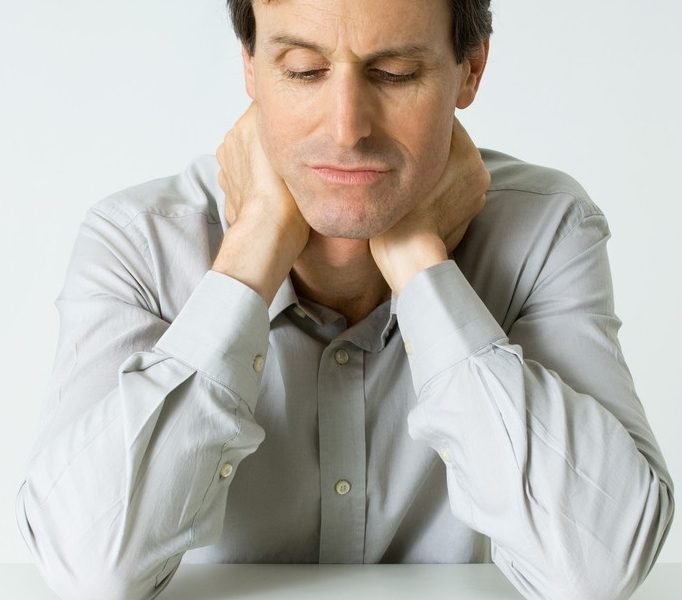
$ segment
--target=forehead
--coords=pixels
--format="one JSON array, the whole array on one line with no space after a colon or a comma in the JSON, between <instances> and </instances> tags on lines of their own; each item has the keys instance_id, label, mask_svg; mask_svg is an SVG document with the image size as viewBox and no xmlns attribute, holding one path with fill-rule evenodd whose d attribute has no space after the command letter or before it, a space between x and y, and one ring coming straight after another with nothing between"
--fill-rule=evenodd
<instances>
[{"instance_id":1,"label":"forehead","mask_svg":"<svg viewBox=\"0 0 682 600\"><path fill-rule=\"evenodd\" d=\"M451 47L450 31L451 27L450 9L446 0L253 0L253 7L256 20L256 45L273 52L279 46L284 46L293 40L306 41L312 49L328 54L349 52L360 56L379 55L388 49L401 48L413 54L440 54Z\"/></svg>"}]
</instances>

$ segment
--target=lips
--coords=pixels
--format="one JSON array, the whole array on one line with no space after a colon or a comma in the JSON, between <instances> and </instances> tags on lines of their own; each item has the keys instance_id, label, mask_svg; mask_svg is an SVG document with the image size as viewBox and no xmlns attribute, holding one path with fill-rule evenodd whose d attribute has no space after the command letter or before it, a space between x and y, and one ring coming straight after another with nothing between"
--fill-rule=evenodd
<instances>
[{"instance_id":1,"label":"lips","mask_svg":"<svg viewBox=\"0 0 682 600\"><path fill-rule=\"evenodd\" d=\"M322 165L312 165L312 169L321 169L334 171L349 172L385 172L389 170L389 169L383 166L368 165L354 166L351 167L347 166L340 166L329 164Z\"/></svg>"},{"instance_id":2,"label":"lips","mask_svg":"<svg viewBox=\"0 0 682 600\"><path fill-rule=\"evenodd\" d=\"M376 182L385 177L389 170L384 167L369 165L365 165L349 167L340 167L333 165L319 165L311 167L314 172L327 182L351 185L365 185Z\"/></svg>"}]
</instances>

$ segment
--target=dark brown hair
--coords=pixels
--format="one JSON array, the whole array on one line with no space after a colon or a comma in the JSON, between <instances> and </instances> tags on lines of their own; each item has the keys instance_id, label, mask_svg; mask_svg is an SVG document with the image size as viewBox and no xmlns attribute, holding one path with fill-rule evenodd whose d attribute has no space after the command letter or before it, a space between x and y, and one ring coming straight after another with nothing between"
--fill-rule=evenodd
<instances>
[{"instance_id":1,"label":"dark brown hair","mask_svg":"<svg viewBox=\"0 0 682 600\"><path fill-rule=\"evenodd\" d=\"M451 10L452 22L452 39L454 52L457 63L460 63L492 33L492 14L490 10L490 0L447 0ZM256 26L254 14L252 8L252 0L227 0L228 9L235 33L250 55L254 55L256 35Z\"/></svg>"}]
</instances>

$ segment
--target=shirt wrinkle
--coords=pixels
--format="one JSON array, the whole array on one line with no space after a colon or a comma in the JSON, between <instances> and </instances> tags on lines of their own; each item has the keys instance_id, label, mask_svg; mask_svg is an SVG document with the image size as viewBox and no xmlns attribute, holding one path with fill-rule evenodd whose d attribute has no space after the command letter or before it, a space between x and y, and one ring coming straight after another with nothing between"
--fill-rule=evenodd
<instances>
[{"instance_id":1,"label":"shirt wrinkle","mask_svg":"<svg viewBox=\"0 0 682 600\"><path fill-rule=\"evenodd\" d=\"M619 348L606 246L607 219L575 180L561 173L482 148L481 154L491 176L490 198L450 258L418 273L400 290L351 327L338 311L298 296L288 275L270 303L239 280L211 269L220 231L228 230L215 155L200 155L182 172L125 189L95 203L85 215L58 300L60 335L41 415L43 422L17 498L17 524L39 567L62 597L85 597L77 587L103 574L121 581L127 597L152 598L182 560L191 563L361 563L365 562L448 563L495 561L513 585L529 598L550 598L561 588L587 590L583 597L610 597L633 590L652 565L670 528L674 507L671 478ZM100 518L118 498L124 498L123 509Z\"/></svg>"}]
</instances>

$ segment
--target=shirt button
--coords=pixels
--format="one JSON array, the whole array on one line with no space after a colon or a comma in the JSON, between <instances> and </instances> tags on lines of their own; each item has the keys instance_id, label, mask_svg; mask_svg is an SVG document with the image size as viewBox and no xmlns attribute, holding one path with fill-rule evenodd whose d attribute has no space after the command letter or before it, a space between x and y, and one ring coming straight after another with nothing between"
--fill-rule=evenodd
<instances>
[{"instance_id":1,"label":"shirt button","mask_svg":"<svg viewBox=\"0 0 682 600\"><path fill-rule=\"evenodd\" d=\"M254 359L253 364L253 368L255 372L260 373L263 369L264 368L265 360L263 356L261 355L257 355Z\"/></svg>"},{"instance_id":2,"label":"shirt button","mask_svg":"<svg viewBox=\"0 0 682 600\"><path fill-rule=\"evenodd\" d=\"M293 309L294 313L301 318L305 318L307 316L305 312L299 305L295 305Z\"/></svg>"},{"instance_id":3,"label":"shirt button","mask_svg":"<svg viewBox=\"0 0 682 600\"><path fill-rule=\"evenodd\" d=\"M231 463L227 462L227 463L223 464L220 470L220 477L224 479L225 478L229 477L231 475L233 471L233 467Z\"/></svg>"},{"instance_id":4,"label":"shirt button","mask_svg":"<svg viewBox=\"0 0 682 600\"><path fill-rule=\"evenodd\" d=\"M407 355L409 355L413 354L414 350L412 344L408 341L404 343L405 350Z\"/></svg>"},{"instance_id":5,"label":"shirt button","mask_svg":"<svg viewBox=\"0 0 682 600\"><path fill-rule=\"evenodd\" d=\"M340 365L345 365L349 360L349 354L345 349L341 348L336 351L334 355L335 361Z\"/></svg>"},{"instance_id":6,"label":"shirt button","mask_svg":"<svg viewBox=\"0 0 682 600\"><path fill-rule=\"evenodd\" d=\"M335 491L340 495L344 495L349 492L351 488L351 483L344 479L340 479L335 485Z\"/></svg>"},{"instance_id":7,"label":"shirt button","mask_svg":"<svg viewBox=\"0 0 682 600\"><path fill-rule=\"evenodd\" d=\"M447 464L451 464L452 460L450 455L447 449L442 449L438 452L442 460Z\"/></svg>"}]
</instances>

